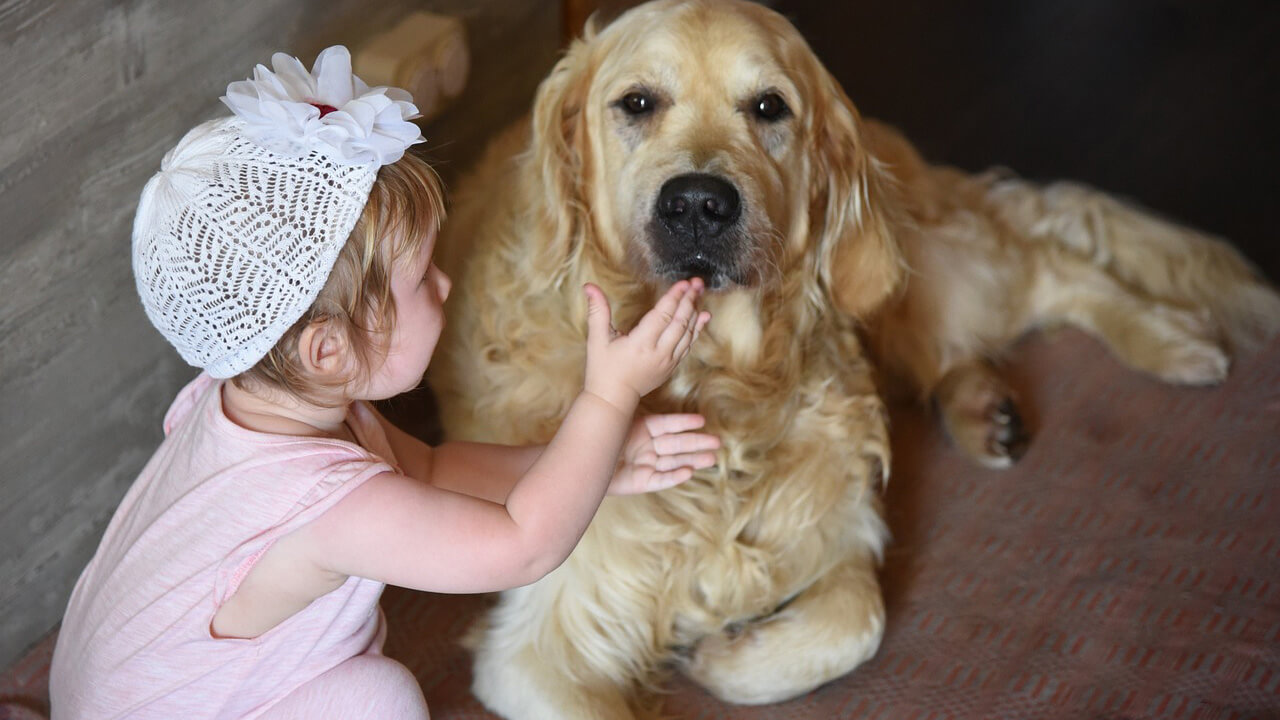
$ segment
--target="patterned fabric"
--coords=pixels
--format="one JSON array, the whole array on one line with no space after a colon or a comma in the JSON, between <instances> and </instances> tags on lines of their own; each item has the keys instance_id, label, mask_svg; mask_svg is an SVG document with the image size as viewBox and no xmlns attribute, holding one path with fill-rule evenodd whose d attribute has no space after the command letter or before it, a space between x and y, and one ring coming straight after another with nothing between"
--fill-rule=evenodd
<instances>
[{"instance_id":1,"label":"patterned fabric","mask_svg":"<svg viewBox=\"0 0 1280 720\"><path fill-rule=\"evenodd\" d=\"M371 88L352 74L348 49L335 45L321 52L311 73L296 59L279 52L273 56L274 72L259 64L252 79L231 83L223 100L236 116L206 122L189 131L162 159L161 169L144 187L134 220L132 243L136 287L148 318L189 364L206 369L214 378L228 378L247 370L263 358L315 301L366 204L379 168L399 160L411 145L424 141L418 127L408 120L419 115L407 91L385 87Z\"/></svg>"},{"instance_id":2,"label":"patterned fabric","mask_svg":"<svg viewBox=\"0 0 1280 720\"><path fill-rule=\"evenodd\" d=\"M224 117L196 126L164 157L160 170L144 187L135 218L132 241L135 284L148 318L189 364L207 370L214 378L227 378L246 370L262 359L317 298L362 211L379 168L341 165L319 150L299 158L276 156L244 136L244 121Z\"/></svg>"},{"instance_id":3,"label":"patterned fabric","mask_svg":"<svg viewBox=\"0 0 1280 720\"><path fill-rule=\"evenodd\" d=\"M932 416L914 408L896 408L894 469L887 495L888 519L895 536L882 573L889 623L879 655L859 670L795 701L766 707L725 706L683 678L673 678L661 709L672 718L768 720L1007 718L1088 718L1235 719L1280 717L1280 378L1280 341L1238 362L1229 381L1218 389L1173 389L1119 366L1100 345L1074 331L1029 340L1014 350L1008 370L1038 435L1026 457L1011 471L978 469L949 446ZM488 603L485 597L427 595L389 588L383 599L390 629L386 653L406 663L421 680L434 720L492 718L469 693L469 657L456 641ZM43 702L39 680L49 661L45 643L0 681L0 698L21 694Z\"/></svg>"}]
</instances>

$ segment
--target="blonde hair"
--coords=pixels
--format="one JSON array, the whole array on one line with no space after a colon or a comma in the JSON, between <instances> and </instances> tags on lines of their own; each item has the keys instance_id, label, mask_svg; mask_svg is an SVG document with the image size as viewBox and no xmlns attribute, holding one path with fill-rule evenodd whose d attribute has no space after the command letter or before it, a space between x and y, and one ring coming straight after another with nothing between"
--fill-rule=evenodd
<instances>
[{"instance_id":1,"label":"blonde hair","mask_svg":"<svg viewBox=\"0 0 1280 720\"><path fill-rule=\"evenodd\" d=\"M267 355L247 371L231 379L238 387L265 386L279 389L313 405L331 405L323 393L366 378L385 358L395 319L395 304L391 292L392 270L396 262L417 256L424 239L441 228L445 215L443 190L436 172L422 159L407 153L401 160L381 168L371 189L364 210L340 252L331 273L312 306L283 336ZM298 338L307 327L319 322L328 323L345 338L356 362L351 373L331 378L319 378L307 371L298 353Z\"/></svg>"}]
</instances>

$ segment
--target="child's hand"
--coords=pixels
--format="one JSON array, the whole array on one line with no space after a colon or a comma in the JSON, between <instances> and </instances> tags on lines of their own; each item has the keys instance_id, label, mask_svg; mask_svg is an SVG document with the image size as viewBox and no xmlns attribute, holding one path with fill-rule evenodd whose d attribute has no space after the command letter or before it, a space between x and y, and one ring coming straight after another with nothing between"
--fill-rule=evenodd
<instances>
[{"instance_id":1,"label":"child's hand","mask_svg":"<svg viewBox=\"0 0 1280 720\"><path fill-rule=\"evenodd\" d=\"M709 434L688 432L703 427L705 420L700 414L666 414L638 417L634 422L621 455L619 466L610 484L608 492L613 495L635 494L665 489L691 479L695 469L711 467L717 462L714 450L720 447L719 437Z\"/></svg>"},{"instance_id":2,"label":"child's hand","mask_svg":"<svg viewBox=\"0 0 1280 720\"><path fill-rule=\"evenodd\" d=\"M609 402L627 414L632 413L640 398L666 382L710 318L710 313L696 311L695 303L704 286L700 278L675 283L628 335L620 335L611 327L611 310L607 299L599 287L588 282L585 287L588 303L588 328L585 390Z\"/></svg>"}]
</instances>

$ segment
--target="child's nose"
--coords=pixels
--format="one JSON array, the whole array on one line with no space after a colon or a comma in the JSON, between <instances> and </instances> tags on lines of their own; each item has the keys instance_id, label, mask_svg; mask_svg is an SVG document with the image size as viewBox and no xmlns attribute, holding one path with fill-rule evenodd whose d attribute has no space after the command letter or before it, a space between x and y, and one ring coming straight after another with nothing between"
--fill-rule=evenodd
<instances>
[{"instance_id":1,"label":"child's nose","mask_svg":"<svg viewBox=\"0 0 1280 720\"><path fill-rule=\"evenodd\" d=\"M448 275L443 272L438 270L438 277L437 284L439 297L441 302L444 302L447 298L451 289L452 282Z\"/></svg>"}]
</instances>

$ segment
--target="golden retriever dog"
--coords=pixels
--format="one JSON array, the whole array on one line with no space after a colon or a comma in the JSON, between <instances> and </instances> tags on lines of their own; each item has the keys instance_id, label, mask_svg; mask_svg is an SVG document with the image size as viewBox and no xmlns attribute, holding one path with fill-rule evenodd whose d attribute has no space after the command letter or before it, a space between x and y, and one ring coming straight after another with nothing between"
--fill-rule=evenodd
<instances>
[{"instance_id":1,"label":"golden retriever dog","mask_svg":"<svg viewBox=\"0 0 1280 720\"><path fill-rule=\"evenodd\" d=\"M1280 301L1226 245L1157 220L1077 185L1038 187L1016 180L929 167L894 131L863 119L789 22L764 7L736 0L661 0L634 9L574 43L539 89L532 116L497 139L474 173L462 182L437 255L454 282L449 325L429 375L450 438L509 443L546 442L582 384L585 332L584 281L598 282L612 301L616 326L628 328L672 281L695 275L706 279L712 322L670 382L645 399L642 411L699 411L723 442L719 464L682 485L650 495L608 498L571 558L540 582L504 593L469 641L475 654L473 691L491 709L507 718L632 718L643 708L636 690L657 682L663 668L674 666L727 702L769 703L799 695L855 668L876 653L886 622L876 571L887 536L877 492L890 467L886 418L872 359L941 405L944 422L960 447L984 463L1008 464L1024 443L1010 393L986 358L1034 327L1066 322L1093 332L1129 364L1176 383L1213 383L1227 371L1226 349L1277 331Z\"/></svg>"}]
</instances>

